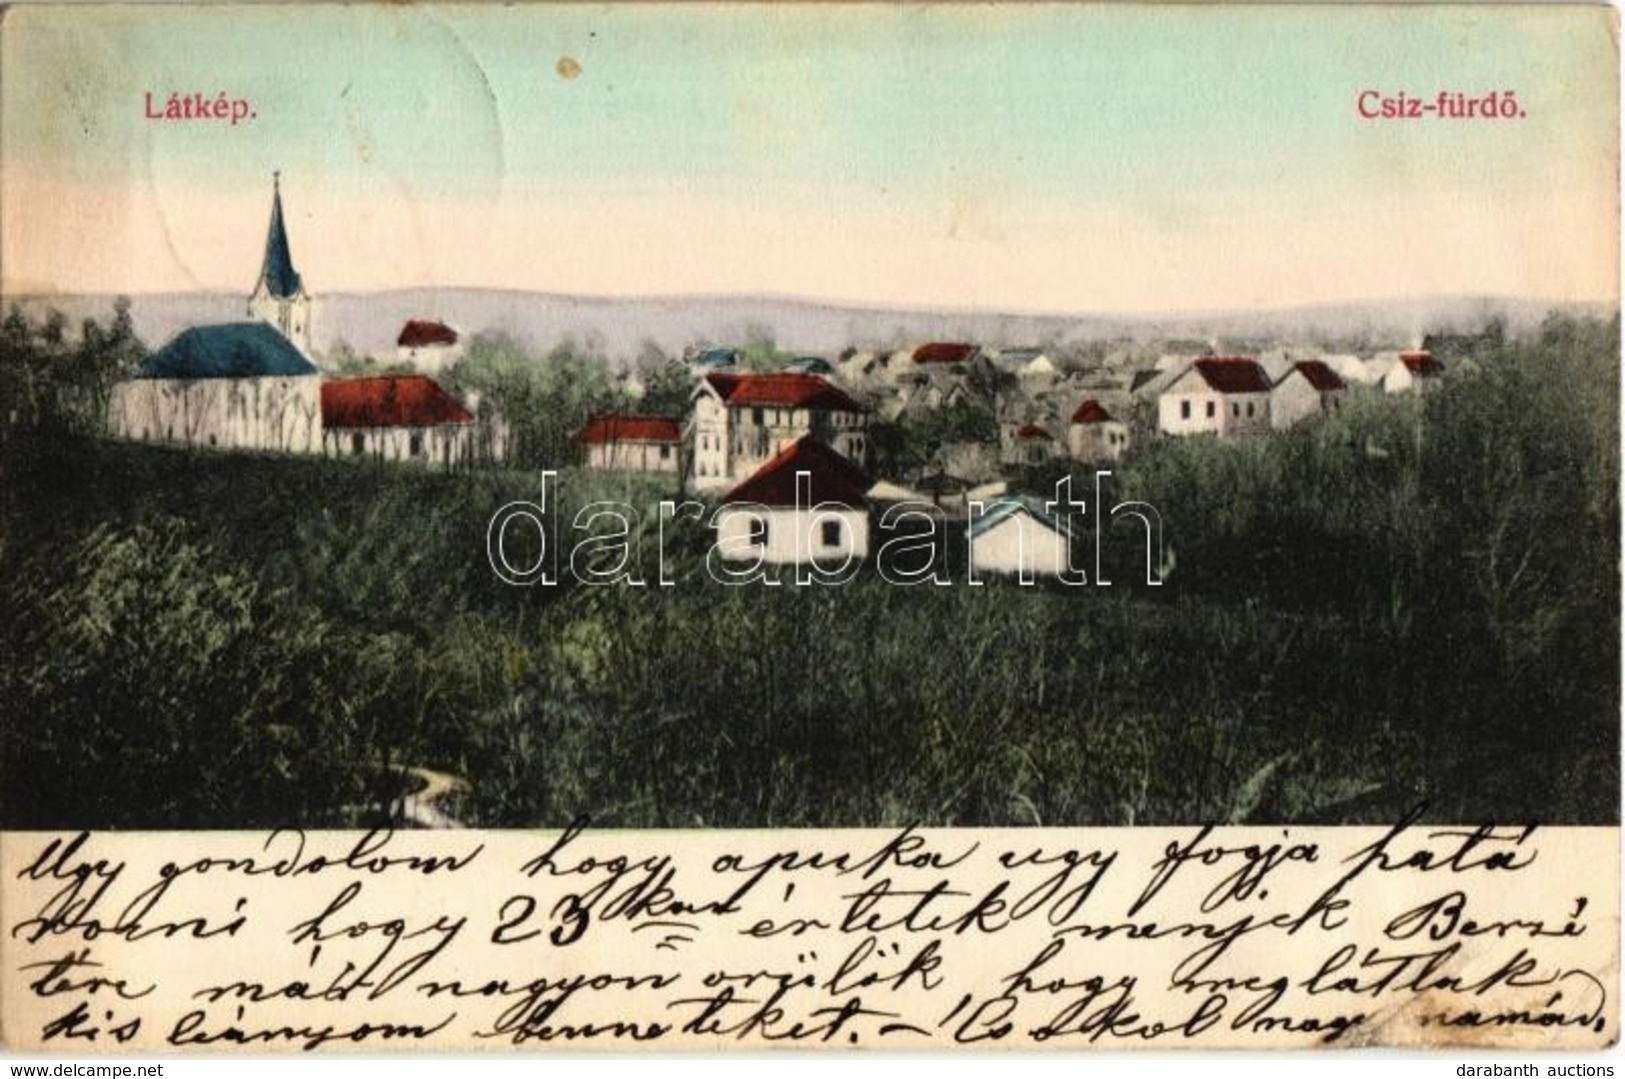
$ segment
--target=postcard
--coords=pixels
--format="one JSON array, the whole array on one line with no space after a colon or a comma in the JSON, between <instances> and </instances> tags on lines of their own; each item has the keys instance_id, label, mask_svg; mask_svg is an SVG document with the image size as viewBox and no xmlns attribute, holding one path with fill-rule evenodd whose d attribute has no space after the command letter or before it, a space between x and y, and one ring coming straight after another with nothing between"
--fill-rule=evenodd
<instances>
[{"instance_id":1,"label":"postcard","mask_svg":"<svg viewBox=\"0 0 1625 1079\"><path fill-rule=\"evenodd\" d=\"M700 1049L1601 1049L1620 1038L1619 17L1606 6L20 4L0 11L0 1039L12 1051L60 1055Z\"/></svg>"}]
</instances>

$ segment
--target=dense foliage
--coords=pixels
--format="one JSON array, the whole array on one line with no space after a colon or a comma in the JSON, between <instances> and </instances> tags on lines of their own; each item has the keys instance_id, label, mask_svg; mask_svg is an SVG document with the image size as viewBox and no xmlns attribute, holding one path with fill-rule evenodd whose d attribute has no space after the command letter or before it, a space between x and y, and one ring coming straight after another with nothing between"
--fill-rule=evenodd
<instances>
[{"instance_id":1,"label":"dense foliage","mask_svg":"<svg viewBox=\"0 0 1625 1079\"><path fill-rule=\"evenodd\" d=\"M1252 441L1150 440L1116 470L1114 492L1156 505L1165 523L1165 585L1136 584L1134 531L1114 525L1113 588L891 586L868 573L846 587L722 587L702 572L706 533L692 527L669 541L674 587L507 587L486 564L486 523L499 505L540 495L539 465L568 461L567 432L613 391L603 366L573 353L528 366L512 343L485 342L465 377L499 396L523 432L526 469L448 476L346 461L189 452L85 437L82 424L9 421L0 462L0 817L9 826L224 826L349 823L383 814L401 766L426 766L470 780L456 813L476 825L556 825L581 814L617 826L1384 820L1425 799L1431 819L1477 819L1501 812L1562 821L1612 821L1619 794L1618 325L1553 318L1537 334L1493 346L1436 392L1402 400L1358 396L1323 422ZM653 578L656 485L562 469L557 520L593 498L614 498L644 510L639 567ZM36 390L80 348L30 325L7 327L2 371L10 394L26 361L35 401L78 400Z\"/></svg>"}]
</instances>

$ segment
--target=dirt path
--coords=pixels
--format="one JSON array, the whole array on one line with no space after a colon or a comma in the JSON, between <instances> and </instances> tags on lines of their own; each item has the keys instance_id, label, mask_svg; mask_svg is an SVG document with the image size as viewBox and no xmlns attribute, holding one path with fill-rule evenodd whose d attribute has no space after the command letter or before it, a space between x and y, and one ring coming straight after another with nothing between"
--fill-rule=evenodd
<instances>
[{"instance_id":1,"label":"dirt path","mask_svg":"<svg viewBox=\"0 0 1625 1079\"><path fill-rule=\"evenodd\" d=\"M468 791L468 782L460 777L420 767L406 768L407 773L424 783L422 788L401 797L400 804L401 817L406 823L427 829L459 829L466 826L440 808L440 804L452 794Z\"/></svg>"}]
</instances>

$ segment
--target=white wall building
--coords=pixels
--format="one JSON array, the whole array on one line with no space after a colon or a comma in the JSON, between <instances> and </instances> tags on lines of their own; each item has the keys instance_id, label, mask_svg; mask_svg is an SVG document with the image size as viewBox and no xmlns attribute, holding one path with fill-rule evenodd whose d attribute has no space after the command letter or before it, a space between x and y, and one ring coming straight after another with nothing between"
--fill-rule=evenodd
<instances>
[{"instance_id":1,"label":"white wall building","mask_svg":"<svg viewBox=\"0 0 1625 1079\"><path fill-rule=\"evenodd\" d=\"M1129 447L1129 430L1127 424L1113 418L1097 399L1089 398L1082 402L1072 416L1069 431L1068 449L1073 458L1081 461L1108 462L1120 459Z\"/></svg>"},{"instance_id":2,"label":"white wall building","mask_svg":"<svg viewBox=\"0 0 1625 1079\"><path fill-rule=\"evenodd\" d=\"M429 378L418 374L344 379L327 382L320 388L324 449L329 456L417 462L430 467L452 468L476 462L476 419L468 409Z\"/></svg>"},{"instance_id":3,"label":"white wall building","mask_svg":"<svg viewBox=\"0 0 1625 1079\"><path fill-rule=\"evenodd\" d=\"M109 422L113 434L133 439L202 447L312 453L321 450L320 374L281 334L263 323L248 322L190 328L182 332L144 362L133 377L116 384L110 396Z\"/></svg>"},{"instance_id":4,"label":"white wall building","mask_svg":"<svg viewBox=\"0 0 1625 1079\"><path fill-rule=\"evenodd\" d=\"M458 332L440 321L415 319L406 322L397 338L398 358L401 362L411 364L415 370L431 376L440 375L455 366L463 358L464 346Z\"/></svg>"},{"instance_id":5,"label":"white wall building","mask_svg":"<svg viewBox=\"0 0 1625 1079\"><path fill-rule=\"evenodd\" d=\"M780 564L815 562L831 570L869 555L870 523L865 493L869 480L859 467L810 435L792 443L726 495L716 517L717 549L724 559Z\"/></svg>"},{"instance_id":6,"label":"white wall building","mask_svg":"<svg viewBox=\"0 0 1625 1079\"><path fill-rule=\"evenodd\" d=\"M1385 393L1393 394L1426 390L1438 385L1443 375L1443 366L1428 351L1417 350L1400 353L1395 363L1387 369L1381 380L1381 386Z\"/></svg>"},{"instance_id":7,"label":"white wall building","mask_svg":"<svg viewBox=\"0 0 1625 1079\"><path fill-rule=\"evenodd\" d=\"M867 459L869 412L838 387L820 376L799 373L737 374L721 372L701 378L693 396L692 467L688 482L695 491L720 490L738 483L791 444L810 434L844 457L859 464Z\"/></svg>"},{"instance_id":8,"label":"white wall building","mask_svg":"<svg viewBox=\"0 0 1625 1079\"><path fill-rule=\"evenodd\" d=\"M598 470L677 473L681 470L682 421L673 417L629 415L601 415L591 418L575 436L575 441L585 449L587 467Z\"/></svg>"},{"instance_id":9,"label":"white wall building","mask_svg":"<svg viewBox=\"0 0 1625 1079\"><path fill-rule=\"evenodd\" d=\"M1347 392L1345 382L1326 364L1319 361L1298 361L1275 383L1270 400L1271 425L1278 430L1283 430L1312 417L1336 410Z\"/></svg>"},{"instance_id":10,"label":"white wall building","mask_svg":"<svg viewBox=\"0 0 1625 1079\"><path fill-rule=\"evenodd\" d=\"M1158 399L1158 428L1164 433L1174 435L1212 434L1222 438L1268 430L1270 426L1269 407L1271 384L1262 368L1252 359L1235 357L1209 357L1197 361L1169 385Z\"/></svg>"},{"instance_id":11,"label":"white wall building","mask_svg":"<svg viewBox=\"0 0 1625 1079\"><path fill-rule=\"evenodd\" d=\"M1059 577L1068 568L1072 534L1066 523L1049 512L1040 500L1026 495L1001 499L989 505L970 525L967 531L971 565L977 573L1016 576L1025 580Z\"/></svg>"}]
</instances>

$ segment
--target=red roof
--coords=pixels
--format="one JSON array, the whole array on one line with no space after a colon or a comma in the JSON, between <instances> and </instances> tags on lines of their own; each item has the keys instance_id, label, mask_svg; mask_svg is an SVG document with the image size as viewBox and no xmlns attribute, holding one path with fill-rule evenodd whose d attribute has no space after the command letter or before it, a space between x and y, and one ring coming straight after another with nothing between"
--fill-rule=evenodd
<instances>
[{"instance_id":1,"label":"red roof","mask_svg":"<svg viewBox=\"0 0 1625 1079\"><path fill-rule=\"evenodd\" d=\"M1401 352L1399 359L1410 371L1414 375L1418 377L1435 377L1442 374L1443 367L1432 355L1430 351L1423 350Z\"/></svg>"},{"instance_id":2,"label":"red roof","mask_svg":"<svg viewBox=\"0 0 1625 1079\"><path fill-rule=\"evenodd\" d=\"M578 444L598 444L622 442L679 443L682 437L681 420L672 417L645 415L599 415L591 418L574 437Z\"/></svg>"},{"instance_id":3,"label":"red roof","mask_svg":"<svg viewBox=\"0 0 1625 1079\"><path fill-rule=\"evenodd\" d=\"M1091 424L1111 422L1112 418L1104 407L1094 397L1083 401L1073 415L1071 422L1075 424Z\"/></svg>"},{"instance_id":4,"label":"red roof","mask_svg":"<svg viewBox=\"0 0 1625 1079\"><path fill-rule=\"evenodd\" d=\"M913 362L917 364L951 364L968 362L978 353L978 346L972 344L936 342L923 345L916 349L913 355Z\"/></svg>"},{"instance_id":5,"label":"red roof","mask_svg":"<svg viewBox=\"0 0 1625 1079\"><path fill-rule=\"evenodd\" d=\"M797 505L796 486L798 473L806 472L809 477L809 504L828 502L854 507L861 506L870 483L865 473L854 463L809 434L787 447L732 490L722 499L726 503L752 503L774 507L789 507Z\"/></svg>"},{"instance_id":6,"label":"red roof","mask_svg":"<svg viewBox=\"0 0 1625 1079\"><path fill-rule=\"evenodd\" d=\"M1239 357L1210 357L1196 361L1195 367L1208 386L1222 394L1267 393L1271 390L1270 380L1260 365L1254 359Z\"/></svg>"},{"instance_id":7,"label":"red roof","mask_svg":"<svg viewBox=\"0 0 1625 1079\"><path fill-rule=\"evenodd\" d=\"M401 347L419 347L435 345L455 345L459 339L456 332L441 322L429 320L410 320L404 326L398 338L397 344Z\"/></svg>"},{"instance_id":8,"label":"red roof","mask_svg":"<svg viewBox=\"0 0 1625 1079\"><path fill-rule=\"evenodd\" d=\"M1345 382L1326 364L1320 360L1299 361L1294 365L1295 369L1303 375L1314 389L1321 392L1331 392L1345 389Z\"/></svg>"},{"instance_id":9,"label":"red roof","mask_svg":"<svg viewBox=\"0 0 1625 1079\"><path fill-rule=\"evenodd\" d=\"M330 428L408 427L471 423L474 417L462 404L425 375L352 378L325 382L320 389L323 425Z\"/></svg>"},{"instance_id":10,"label":"red roof","mask_svg":"<svg viewBox=\"0 0 1625 1079\"><path fill-rule=\"evenodd\" d=\"M1040 439L1053 441L1052 436L1043 427L1029 423L1019 427L1015 434L1015 438L1023 440L1035 440Z\"/></svg>"},{"instance_id":11,"label":"red roof","mask_svg":"<svg viewBox=\"0 0 1625 1079\"><path fill-rule=\"evenodd\" d=\"M782 372L763 374L736 374L721 372L708 375L707 380L729 407L759 406L861 412L866 410L839 388L820 376L802 373Z\"/></svg>"}]
</instances>

